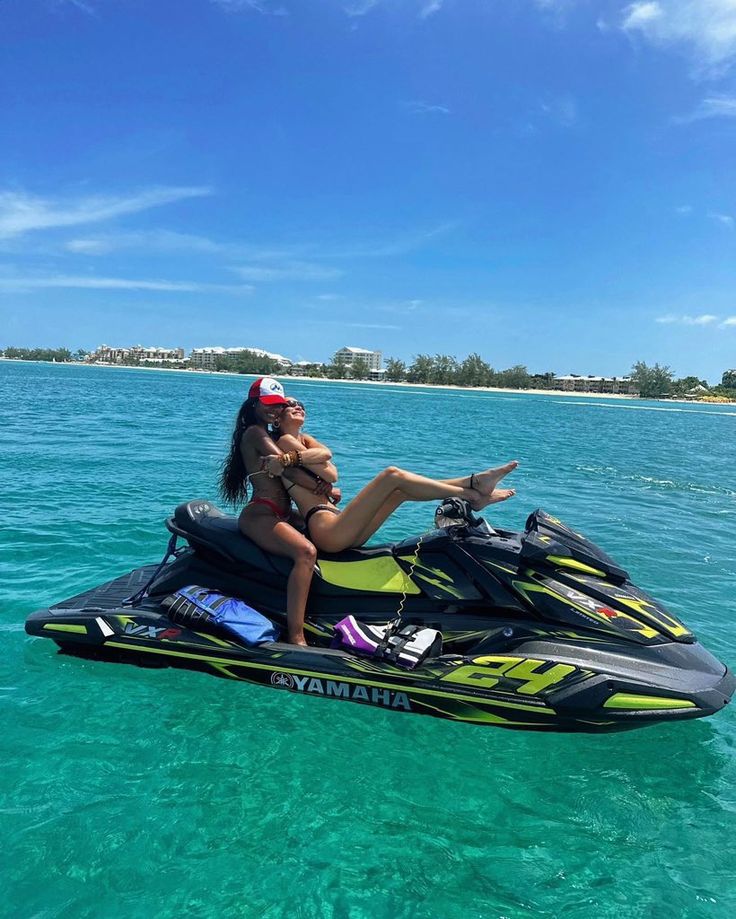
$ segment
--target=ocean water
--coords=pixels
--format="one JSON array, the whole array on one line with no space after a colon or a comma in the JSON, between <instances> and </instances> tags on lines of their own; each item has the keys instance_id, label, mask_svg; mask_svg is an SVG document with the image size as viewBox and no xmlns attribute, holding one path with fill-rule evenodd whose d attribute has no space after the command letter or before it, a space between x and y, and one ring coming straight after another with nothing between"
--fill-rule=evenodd
<instances>
[{"instance_id":1,"label":"ocean water","mask_svg":"<svg viewBox=\"0 0 736 919\"><path fill-rule=\"evenodd\" d=\"M310 917L466 919L493 917L729 917L736 914L736 708L711 718L611 736L537 735L457 724L289 694L177 670L159 671L59 657L50 641L27 638L22 627L27 613L161 556L167 540L162 521L182 499L216 497L215 476L248 381L234 377L0 362L0 720L1 915L16 917ZM540 505L590 536L632 572L635 581L672 607L720 659L736 666L736 408L293 381L288 389L308 404L308 429L333 447L346 497L390 462L428 474L459 475L515 457L522 464L509 480L519 495L488 515L501 526L520 529L528 512ZM403 507L378 535L388 540L431 526L431 505Z\"/></svg>"}]
</instances>

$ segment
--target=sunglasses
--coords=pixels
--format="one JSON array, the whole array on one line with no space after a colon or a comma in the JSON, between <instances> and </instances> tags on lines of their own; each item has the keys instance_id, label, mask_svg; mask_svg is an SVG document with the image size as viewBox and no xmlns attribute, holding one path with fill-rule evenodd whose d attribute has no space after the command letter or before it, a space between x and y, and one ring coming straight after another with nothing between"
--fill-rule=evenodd
<instances>
[{"instance_id":1,"label":"sunglasses","mask_svg":"<svg viewBox=\"0 0 736 919\"><path fill-rule=\"evenodd\" d=\"M301 401L291 398L286 400L286 407L293 408L300 408L304 412L306 412L305 406Z\"/></svg>"}]
</instances>

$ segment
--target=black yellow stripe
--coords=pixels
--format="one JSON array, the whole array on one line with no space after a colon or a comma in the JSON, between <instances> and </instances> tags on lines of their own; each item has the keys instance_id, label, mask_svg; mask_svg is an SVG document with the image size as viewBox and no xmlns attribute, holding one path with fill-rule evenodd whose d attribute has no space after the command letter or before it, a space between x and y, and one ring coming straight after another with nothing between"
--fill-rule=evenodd
<instances>
[{"instance_id":1,"label":"black yellow stripe","mask_svg":"<svg viewBox=\"0 0 736 919\"><path fill-rule=\"evenodd\" d=\"M277 666L246 661L237 661L178 651L154 648L143 645L131 645L120 642L108 641L105 646L136 652L144 652L199 661L218 667L222 665L229 667L235 666L267 671L275 671L320 679L332 680L392 690L397 692L414 693L469 702L476 705L480 703L487 705L504 707L541 714L555 715L554 711L546 706L518 703L445 692L438 690L381 682L339 674L328 674L286 666Z\"/></svg>"}]
</instances>

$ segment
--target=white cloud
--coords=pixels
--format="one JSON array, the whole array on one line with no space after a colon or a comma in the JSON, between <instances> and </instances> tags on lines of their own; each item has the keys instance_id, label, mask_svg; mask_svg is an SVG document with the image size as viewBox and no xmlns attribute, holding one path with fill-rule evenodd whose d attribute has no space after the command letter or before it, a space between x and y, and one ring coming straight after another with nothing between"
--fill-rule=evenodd
<instances>
[{"instance_id":1,"label":"white cloud","mask_svg":"<svg viewBox=\"0 0 736 919\"><path fill-rule=\"evenodd\" d=\"M721 96L714 96L703 99L697 108L690 114L673 118L673 122L677 124L687 124L701 120L717 118L736 118L736 97L720 95Z\"/></svg>"},{"instance_id":2,"label":"white cloud","mask_svg":"<svg viewBox=\"0 0 736 919\"><path fill-rule=\"evenodd\" d=\"M457 227L458 223L454 221L449 221L428 229L419 231L409 232L402 236L391 239L358 245L347 244L335 249L326 248L320 253L323 258L340 259L383 258L399 256L425 248L432 240L446 235Z\"/></svg>"},{"instance_id":3,"label":"white cloud","mask_svg":"<svg viewBox=\"0 0 736 919\"><path fill-rule=\"evenodd\" d=\"M707 216L727 229L733 230L735 226L735 222L733 217L729 215L714 212L710 212Z\"/></svg>"},{"instance_id":4,"label":"white cloud","mask_svg":"<svg viewBox=\"0 0 736 919\"><path fill-rule=\"evenodd\" d=\"M88 239L76 239L68 241L64 246L66 250L74 254L91 255L103 255L108 254L115 248L103 238L90 238Z\"/></svg>"},{"instance_id":5,"label":"white cloud","mask_svg":"<svg viewBox=\"0 0 736 919\"><path fill-rule=\"evenodd\" d=\"M578 116L577 105L573 97L568 95L564 95L554 99L545 101L540 104L541 109L547 117L556 123L564 127L569 127L576 123Z\"/></svg>"},{"instance_id":6,"label":"white cloud","mask_svg":"<svg viewBox=\"0 0 736 919\"><path fill-rule=\"evenodd\" d=\"M422 307L425 302L423 299L412 299L408 300L392 301L372 307L377 311L396 315L404 315L415 312Z\"/></svg>"},{"instance_id":7,"label":"white cloud","mask_svg":"<svg viewBox=\"0 0 736 919\"><path fill-rule=\"evenodd\" d=\"M13 292L22 292L43 289L131 290L157 292L172 292L187 293L210 292L249 293L254 289L249 285L229 285L161 280L143 280L133 279L58 275L56 276L38 276L24 277L0 276L0 291Z\"/></svg>"},{"instance_id":8,"label":"white cloud","mask_svg":"<svg viewBox=\"0 0 736 919\"><path fill-rule=\"evenodd\" d=\"M249 260L291 258L298 252L303 253L307 248L303 246L281 247L269 247L236 242L224 242L211 239L207 237L161 229L104 234L73 239L66 242L63 247L69 252L88 255L105 255L115 251L142 251L147 253L156 252L171 254L190 253L208 254L225 256L231 259L245 259Z\"/></svg>"},{"instance_id":9,"label":"white cloud","mask_svg":"<svg viewBox=\"0 0 736 919\"><path fill-rule=\"evenodd\" d=\"M379 4L380 0L354 0L356 1L343 7L344 11L348 16L355 17L364 16Z\"/></svg>"},{"instance_id":10,"label":"white cloud","mask_svg":"<svg viewBox=\"0 0 736 919\"><path fill-rule=\"evenodd\" d=\"M624 30L629 29L642 28L653 22L662 18L664 12L658 1L654 0L649 0L649 2L637 2L630 5L627 9L627 15L623 24Z\"/></svg>"},{"instance_id":11,"label":"white cloud","mask_svg":"<svg viewBox=\"0 0 736 919\"><path fill-rule=\"evenodd\" d=\"M736 2L732 0L646 0L629 4L625 9L620 28L629 33L637 32L654 44L664 46L685 46L693 54L698 66L708 71L717 71L725 69L736 55Z\"/></svg>"},{"instance_id":12,"label":"white cloud","mask_svg":"<svg viewBox=\"0 0 736 919\"><path fill-rule=\"evenodd\" d=\"M451 114L451 110L447 106L429 103L421 100L416 100L405 103L406 107L414 114L440 114L447 115Z\"/></svg>"},{"instance_id":13,"label":"white cloud","mask_svg":"<svg viewBox=\"0 0 736 919\"><path fill-rule=\"evenodd\" d=\"M276 265L268 264L263 264L236 266L231 269L245 280L261 282L285 280L317 280L321 281L334 279L343 275L341 270L304 261L294 261Z\"/></svg>"},{"instance_id":14,"label":"white cloud","mask_svg":"<svg viewBox=\"0 0 736 919\"><path fill-rule=\"evenodd\" d=\"M156 187L125 196L93 196L71 200L50 200L22 192L6 191L0 193L0 239L21 235L32 231L97 223L187 199L212 194L212 189L204 187Z\"/></svg>"},{"instance_id":15,"label":"white cloud","mask_svg":"<svg viewBox=\"0 0 736 919\"><path fill-rule=\"evenodd\" d=\"M687 315L678 316L671 314L656 318L656 322L663 324L677 324L689 326L703 326L712 324L718 320L717 316L710 314L704 314L694 317Z\"/></svg>"},{"instance_id":16,"label":"white cloud","mask_svg":"<svg viewBox=\"0 0 736 919\"><path fill-rule=\"evenodd\" d=\"M693 207L690 205L682 205L675 207L675 212L680 215L690 215L693 211Z\"/></svg>"},{"instance_id":17,"label":"white cloud","mask_svg":"<svg viewBox=\"0 0 736 919\"><path fill-rule=\"evenodd\" d=\"M267 0L210 0L213 4L230 13L244 11L251 11L256 12L262 15L283 16L288 16L288 10L281 6L274 6Z\"/></svg>"},{"instance_id":18,"label":"white cloud","mask_svg":"<svg viewBox=\"0 0 736 919\"><path fill-rule=\"evenodd\" d=\"M425 0L419 14L419 18L425 19L435 14L442 8L444 0Z\"/></svg>"},{"instance_id":19,"label":"white cloud","mask_svg":"<svg viewBox=\"0 0 736 919\"><path fill-rule=\"evenodd\" d=\"M80 11L91 16L96 16L97 14L96 9L90 4L83 1L85 0L65 0L68 4L73 6Z\"/></svg>"},{"instance_id":20,"label":"white cloud","mask_svg":"<svg viewBox=\"0 0 736 919\"><path fill-rule=\"evenodd\" d=\"M361 17L366 15L382 4L388 4L388 0L350 0L350 2L342 4L343 11L350 17ZM419 5L418 14L419 18L426 19L437 13L443 6L445 0L415 0Z\"/></svg>"},{"instance_id":21,"label":"white cloud","mask_svg":"<svg viewBox=\"0 0 736 919\"><path fill-rule=\"evenodd\" d=\"M331 279L342 274L341 270L321 265L322 260L344 260L394 257L423 248L435 238L445 235L458 225L454 222L445 222L423 230L410 231L401 236L360 244L353 244L344 240L338 245L307 241L282 245L254 244L236 241L219 241L202 236L161 229L89 235L73 238L64 243L64 250L76 254L90 256L103 256L115 251L130 251L150 253L213 255L228 259L230 263L247 262L245 269L262 267L274 271L282 270L286 274L308 274L309 279Z\"/></svg>"},{"instance_id":22,"label":"white cloud","mask_svg":"<svg viewBox=\"0 0 736 919\"><path fill-rule=\"evenodd\" d=\"M722 327L729 327L736 326L736 316L732 316L726 318L721 324Z\"/></svg>"}]
</instances>

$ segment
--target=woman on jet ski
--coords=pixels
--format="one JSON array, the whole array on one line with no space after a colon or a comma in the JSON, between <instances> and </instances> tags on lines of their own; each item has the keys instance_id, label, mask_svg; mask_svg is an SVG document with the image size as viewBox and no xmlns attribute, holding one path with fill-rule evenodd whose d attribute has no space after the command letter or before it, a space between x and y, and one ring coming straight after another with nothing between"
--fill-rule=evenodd
<instances>
[{"instance_id":1,"label":"woman on jet ski","mask_svg":"<svg viewBox=\"0 0 736 919\"><path fill-rule=\"evenodd\" d=\"M404 501L429 501L452 497L465 498L475 510L509 498L515 493L513 489L497 489L498 482L519 465L516 461L465 477L445 480L434 480L391 466L381 472L341 511L301 483L287 480L293 466L309 467L320 448L330 451L312 437L301 430L305 419L305 409L301 402L289 398L278 420L278 451L264 457L262 464L264 471L276 478L287 477L285 487L303 515L308 536L317 548L333 554L350 547L362 546Z\"/></svg>"},{"instance_id":2,"label":"woman on jet ski","mask_svg":"<svg viewBox=\"0 0 736 919\"><path fill-rule=\"evenodd\" d=\"M252 488L251 499L240 514L239 525L241 532L266 551L292 559L293 565L287 584L287 607L288 641L294 644L306 645L303 628L307 600L317 555L315 546L291 525L291 501L281 477L270 476L262 469L264 458L281 452L269 435L269 426L277 423L287 404L282 385L270 377L262 377L253 383L238 413L229 453L222 467L219 490L229 502L236 504L246 499L249 481ZM330 481L336 481L337 473L330 465L331 452L314 441L316 446L301 450L301 460L313 466L320 476L315 484L315 476L302 469L292 468L286 481L298 483L306 494L312 493L318 503L333 494ZM285 472L286 464L280 464L281 473Z\"/></svg>"}]
</instances>

